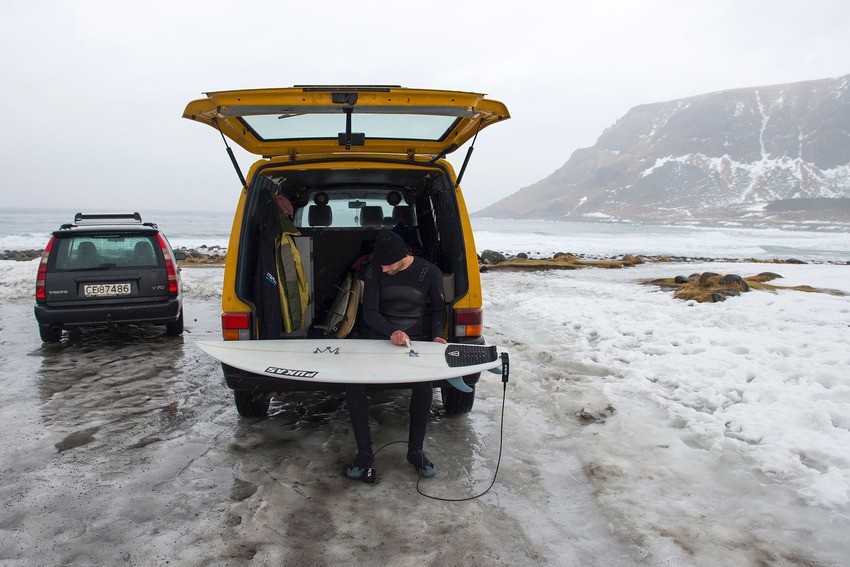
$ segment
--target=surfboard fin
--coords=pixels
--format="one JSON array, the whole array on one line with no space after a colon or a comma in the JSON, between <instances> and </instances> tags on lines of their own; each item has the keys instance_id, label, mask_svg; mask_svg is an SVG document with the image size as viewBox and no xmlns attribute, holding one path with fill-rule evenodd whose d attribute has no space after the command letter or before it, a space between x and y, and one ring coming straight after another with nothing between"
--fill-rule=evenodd
<instances>
[{"instance_id":1,"label":"surfboard fin","mask_svg":"<svg viewBox=\"0 0 850 567\"><path fill-rule=\"evenodd\" d=\"M446 380L454 387L460 391L465 393L469 393L474 390L464 382L462 378L458 377L450 378Z\"/></svg>"}]
</instances>

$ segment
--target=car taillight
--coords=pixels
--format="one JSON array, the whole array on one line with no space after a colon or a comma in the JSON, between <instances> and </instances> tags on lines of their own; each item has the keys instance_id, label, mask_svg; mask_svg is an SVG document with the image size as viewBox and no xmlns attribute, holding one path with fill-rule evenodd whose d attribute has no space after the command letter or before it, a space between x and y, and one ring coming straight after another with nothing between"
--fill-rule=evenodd
<instances>
[{"instance_id":1,"label":"car taillight","mask_svg":"<svg viewBox=\"0 0 850 567\"><path fill-rule=\"evenodd\" d=\"M250 315L247 313L223 313L221 317L223 340L245 340L250 339Z\"/></svg>"},{"instance_id":2,"label":"car taillight","mask_svg":"<svg viewBox=\"0 0 850 567\"><path fill-rule=\"evenodd\" d=\"M178 293L178 283L176 269L173 259L168 247L161 234L157 234L158 241L161 248L165 263L168 281L168 290L170 295L176 296Z\"/></svg>"},{"instance_id":3,"label":"car taillight","mask_svg":"<svg viewBox=\"0 0 850 567\"><path fill-rule=\"evenodd\" d=\"M478 337L482 335L483 321L483 309L456 309L454 312L454 325L456 337Z\"/></svg>"},{"instance_id":4,"label":"car taillight","mask_svg":"<svg viewBox=\"0 0 850 567\"><path fill-rule=\"evenodd\" d=\"M36 286L36 301L42 303L46 300L45 288L47 264L50 251L54 242L54 238L52 235L49 241L43 252L41 260L38 268Z\"/></svg>"}]
</instances>

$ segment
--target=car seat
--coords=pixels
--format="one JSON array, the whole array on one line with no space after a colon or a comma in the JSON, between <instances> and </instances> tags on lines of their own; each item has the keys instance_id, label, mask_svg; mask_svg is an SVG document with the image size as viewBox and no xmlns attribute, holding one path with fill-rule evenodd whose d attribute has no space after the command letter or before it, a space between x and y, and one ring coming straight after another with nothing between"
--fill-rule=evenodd
<instances>
[{"instance_id":1,"label":"car seat","mask_svg":"<svg viewBox=\"0 0 850 567\"><path fill-rule=\"evenodd\" d=\"M156 259L153 248L149 242L145 240L146 241L140 241L136 243L134 248L133 265L138 266L143 266L156 265Z\"/></svg>"},{"instance_id":2,"label":"car seat","mask_svg":"<svg viewBox=\"0 0 850 567\"><path fill-rule=\"evenodd\" d=\"M416 213L414 207L409 205L398 205L393 207L393 223L394 229L404 238L406 243L415 245L420 248L422 243L418 228L416 224Z\"/></svg>"},{"instance_id":3,"label":"car seat","mask_svg":"<svg viewBox=\"0 0 850 567\"><path fill-rule=\"evenodd\" d=\"M100 264L96 247L92 242L85 241L79 244L77 251L76 260L77 267L83 269L91 268L99 266Z\"/></svg>"},{"instance_id":4,"label":"car seat","mask_svg":"<svg viewBox=\"0 0 850 567\"><path fill-rule=\"evenodd\" d=\"M393 214L392 218L395 225L400 223L408 227L415 226L416 224L415 212L413 207L409 205L398 205L393 207Z\"/></svg>"},{"instance_id":5,"label":"car seat","mask_svg":"<svg viewBox=\"0 0 850 567\"><path fill-rule=\"evenodd\" d=\"M308 222L310 227L314 227L318 226L325 227L332 225L333 216L331 207L327 205L311 205L308 210Z\"/></svg>"},{"instance_id":6,"label":"car seat","mask_svg":"<svg viewBox=\"0 0 850 567\"><path fill-rule=\"evenodd\" d=\"M360 226L366 228L383 228L383 210L381 206L363 206L360 210Z\"/></svg>"}]
</instances>

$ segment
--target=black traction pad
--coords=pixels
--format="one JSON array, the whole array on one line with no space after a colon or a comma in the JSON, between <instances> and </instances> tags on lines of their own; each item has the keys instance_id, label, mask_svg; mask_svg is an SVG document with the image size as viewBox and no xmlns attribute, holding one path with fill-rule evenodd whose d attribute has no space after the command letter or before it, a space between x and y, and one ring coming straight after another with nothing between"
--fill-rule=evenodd
<instances>
[{"instance_id":1,"label":"black traction pad","mask_svg":"<svg viewBox=\"0 0 850 567\"><path fill-rule=\"evenodd\" d=\"M462 345L452 344L445 350L445 357L449 367L462 367L476 365L495 361L498 357L496 346L471 345Z\"/></svg>"}]
</instances>

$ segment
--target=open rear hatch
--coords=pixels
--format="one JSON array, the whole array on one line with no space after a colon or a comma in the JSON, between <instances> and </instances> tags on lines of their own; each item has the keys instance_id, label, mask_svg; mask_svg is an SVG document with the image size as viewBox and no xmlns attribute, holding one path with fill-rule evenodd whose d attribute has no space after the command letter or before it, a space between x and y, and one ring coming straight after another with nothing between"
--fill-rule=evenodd
<instances>
[{"instance_id":1,"label":"open rear hatch","mask_svg":"<svg viewBox=\"0 0 850 567\"><path fill-rule=\"evenodd\" d=\"M510 117L506 107L500 102L488 99L483 94L440 90L410 89L397 86L298 86L287 88L207 92L207 98L193 101L187 105L183 117L201 122L215 128L249 152L267 157L287 155L294 160L310 154L325 154L343 151L376 154L390 154L443 156L456 150L483 128Z\"/></svg>"}]
</instances>

